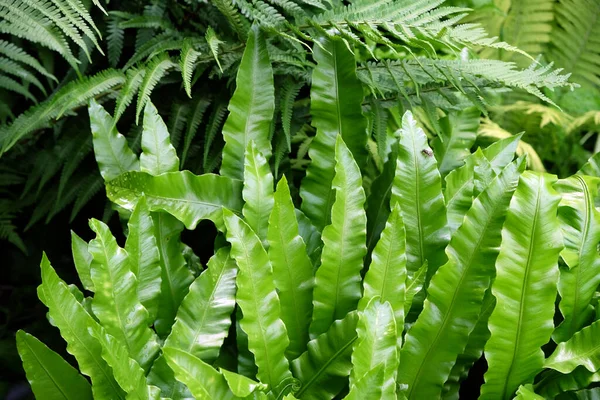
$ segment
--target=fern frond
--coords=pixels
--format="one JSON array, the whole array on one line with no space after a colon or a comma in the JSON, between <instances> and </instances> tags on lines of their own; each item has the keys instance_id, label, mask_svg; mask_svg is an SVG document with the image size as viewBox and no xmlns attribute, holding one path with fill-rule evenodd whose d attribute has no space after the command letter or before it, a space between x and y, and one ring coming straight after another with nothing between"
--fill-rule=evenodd
<instances>
[{"instance_id":1,"label":"fern frond","mask_svg":"<svg viewBox=\"0 0 600 400\"><path fill-rule=\"evenodd\" d=\"M178 64L172 61L167 54L162 54L151 60L146 68L146 72L138 93L138 98L136 112L136 125L139 121L139 117L143 109L150 97L151 93L159 81L170 69L178 67Z\"/></svg>"},{"instance_id":2,"label":"fern frond","mask_svg":"<svg viewBox=\"0 0 600 400\"><path fill-rule=\"evenodd\" d=\"M0 0L0 17L4 19L0 23L0 32L8 34L40 44L60 54L73 68L77 68L78 61L74 56L62 32L55 26L38 10L32 8L18 0Z\"/></svg>"},{"instance_id":3,"label":"fern frond","mask_svg":"<svg viewBox=\"0 0 600 400\"><path fill-rule=\"evenodd\" d=\"M36 77L36 76L26 69L19 64L14 61L4 57L0 57L0 71L2 71L6 74L12 75L21 79L24 81L34 85L45 95L47 94L46 90L40 81Z\"/></svg>"},{"instance_id":4,"label":"fern frond","mask_svg":"<svg viewBox=\"0 0 600 400\"><path fill-rule=\"evenodd\" d=\"M541 92L540 88L575 87L572 83L568 82L569 74L562 74L560 69L552 70L552 64L541 66L535 63L528 68L523 70L518 69L515 63L495 60L438 60L426 58L416 58L394 62L368 63L357 71L359 78L369 86L374 95L377 91L387 93L392 92L399 93L407 83L413 85L415 91L425 84L450 85L456 89L464 91L464 85L469 85L477 90L481 87L494 87L503 86L521 89L553 105L555 103Z\"/></svg>"},{"instance_id":5,"label":"fern frond","mask_svg":"<svg viewBox=\"0 0 600 400\"><path fill-rule=\"evenodd\" d=\"M181 49L183 45L183 39L179 38L178 34L168 33L162 33L149 40L139 47L134 54L128 61L123 68L123 70L127 70L141 61L145 59L150 59L159 54L164 53L170 50L174 50Z\"/></svg>"},{"instance_id":6,"label":"fern frond","mask_svg":"<svg viewBox=\"0 0 600 400\"><path fill-rule=\"evenodd\" d=\"M206 31L205 38L212 54L221 72L223 72L219 59L219 47L223 42L217 36L214 30L209 26Z\"/></svg>"},{"instance_id":7,"label":"fern frond","mask_svg":"<svg viewBox=\"0 0 600 400\"><path fill-rule=\"evenodd\" d=\"M600 80L600 2L593 0L562 0L556 4L556 22L557 26L552 32L552 37L549 52L549 58L559 66L572 73L575 82L588 83L599 86Z\"/></svg>"},{"instance_id":8,"label":"fern frond","mask_svg":"<svg viewBox=\"0 0 600 400\"><path fill-rule=\"evenodd\" d=\"M138 69L132 68L127 71L125 83L122 88L116 102L114 114L114 122L118 121L126 109L130 104L138 90L147 71L143 68Z\"/></svg>"},{"instance_id":9,"label":"fern frond","mask_svg":"<svg viewBox=\"0 0 600 400\"><path fill-rule=\"evenodd\" d=\"M0 156L14 146L18 141L32 132L43 127L52 119L58 118L66 111L86 104L89 99L106 93L125 82L125 76L121 72L109 69L101 72L93 76L84 78L81 80L70 82L45 101L23 113L10 125L0 129L0 143L2 143L2 149L0 152Z\"/></svg>"},{"instance_id":10,"label":"fern frond","mask_svg":"<svg viewBox=\"0 0 600 400\"><path fill-rule=\"evenodd\" d=\"M108 34L106 39L107 43L108 53L108 57L111 67L115 68L119 63L120 58L123 50L124 42L124 30L119 27L119 20L117 16L111 15L108 20L107 27Z\"/></svg>"},{"instance_id":11,"label":"fern frond","mask_svg":"<svg viewBox=\"0 0 600 400\"><path fill-rule=\"evenodd\" d=\"M6 240L20 249L23 253L27 254L26 246L17 232L17 228L12 221L16 218L16 214L13 209L13 203L7 199L3 199L0 202L0 240Z\"/></svg>"},{"instance_id":12,"label":"fern frond","mask_svg":"<svg viewBox=\"0 0 600 400\"><path fill-rule=\"evenodd\" d=\"M57 82L57 78L52 74L45 69L35 58L28 54L22 49L15 44L0 40L0 53L13 60L19 62L28 66L32 68L37 72Z\"/></svg>"},{"instance_id":13,"label":"fern frond","mask_svg":"<svg viewBox=\"0 0 600 400\"><path fill-rule=\"evenodd\" d=\"M195 64L197 60L201 53L195 50L193 43L189 40L185 40L182 47L180 57L179 65L181 70L184 87L187 94L191 99L191 90L192 76Z\"/></svg>"},{"instance_id":14,"label":"fern frond","mask_svg":"<svg viewBox=\"0 0 600 400\"><path fill-rule=\"evenodd\" d=\"M207 173L215 168L210 169L211 151L212 144L218 132L222 127L227 111L227 102L219 102L214 107L212 114L211 113L207 126L204 141L204 146L203 161L202 165L204 173Z\"/></svg>"},{"instance_id":15,"label":"fern frond","mask_svg":"<svg viewBox=\"0 0 600 400\"><path fill-rule=\"evenodd\" d=\"M291 125L294 103L302 86L302 84L291 79L287 79L283 85L279 99L280 101L281 118L287 151L291 152Z\"/></svg>"},{"instance_id":16,"label":"fern frond","mask_svg":"<svg viewBox=\"0 0 600 400\"><path fill-rule=\"evenodd\" d=\"M119 22L119 27L122 29L143 29L141 28L151 29L172 30L173 28L170 22L166 19L159 15L139 15L124 21Z\"/></svg>"},{"instance_id":17,"label":"fern frond","mask_svg":"<svg viewBox=\"0 0 600 400\"><path fill-rule=\"evenodd\" d=\"M100 36L100 33L94 24L88 12L83 7L79 0L52 0L53 2L71 24L85 35L85 37L91 41L102 55L104 55L96 37L96 33ZM95 33L90 29L95 29ZM90 26L87 25L91 22Z\"/></svg>"},{"instance_id":18,"label":"fern frond","mask_svg":"<svg viewBox=\"0 0 600 400\"><path fill-rule=\"evenodd\" d=\"M188 115L190 111L188 102L183 103L179 102L175 102L172 106L169 114L168 123L168 131L170 134L172 144L176 149L180 150L180 143L182 134L187 122ZM181 160L181 153L182 152L178 151L178 155Z\"/></svg>"},{"instance_id":19,"label":"fern frond","mask_svg":"<svg viewBox=\"0 0 600 400\"><path fill-rule=\"evenodd\" d=\"M101 176L97 175L90 175L86 180L82 182L81 186L81 190L79 190L71 212L69 221L72 222L75 217L81 210L91 199L91 198L102 190L104 186L104 181Z\"/></svg>"},{"instance_id":20,"label":"fern frond","mask_svg":"<svg viewBox=\"0 0 600 400\"><path fill-rule=\"evenodd\" d=\"M249 25L248 21L241 16L236 9L235 5L233 4L232 0L214 0L210 3L215 6L223 16L224 16L238 36L240 40L245 41L247 37L247 33L249 29Z\"/></svg>"},{"instance_id":21,"label":"fern frond","mask_svg":"<svg viewBox=\"0 0 600 400\"><path fill-rule=\"evenodd\" d=\"M0 75L0 88L20 94L25 97L29 99L33 102L37 104L37 100L36 99L26 86L23 85L11 78L7 76Z\"/></svg>"},{"instance_id":22,"label":"fern frond","mask_svg":"<svg viewBox=\"0 0 600 400\"><path fill-rule=\"evenodd\" d=\"M185 162L187 158L190 147L205 113L206 109L207 109L211 102L209 99L200 98L195 104L190 115L188 119L186 132L184 138L184 146L182 151L181 162L181 166L185 165Z\"/></svg>"},{"instance_id":23,"label":"fern frond","mask_svg":"<svg viewBox=\"0 0 600 400\"><path fill-rule=\"evenodd\" d=\"M59 182L57 196L57 201L61 200L64 190L73 174L86 156L91 153L93 148L92 143L92 139L90 135L74 135L76 136L68 141L67 145L69 148L69 156L63 166Z\"/></svg>"}]
</instances>

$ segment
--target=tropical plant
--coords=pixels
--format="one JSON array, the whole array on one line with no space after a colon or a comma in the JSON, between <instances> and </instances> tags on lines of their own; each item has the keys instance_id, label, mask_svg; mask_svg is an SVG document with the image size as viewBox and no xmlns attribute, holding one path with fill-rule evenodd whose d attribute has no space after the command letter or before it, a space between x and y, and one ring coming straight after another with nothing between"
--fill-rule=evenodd
<instances>
[{"instance_id":1,"label":"tropical plant","mask_svg":"<svg viewBox=\"0 0 600 400\"><path fill-rule=\"evenodd\" d=\"M223 131L224 145L220 175L180 170L181 162L166 125L150 100L144 104L139 157L117 130L114 118L93 99L88 106L95 156L111 202L126 225L126 241L120 246L108 227L99 220L89 220L96 237L88 243L73 234L71 249L83 289L62 281L45 255L41 262L42 282L37 292L87 380L58 355L30 335L19 331L18 345L27 375L37 397L67 398L332 399L456 398L467 373L483 354L489 365L480 394L484 398L551 398L565 391L588 396L587 387L598 380L597 288L599 273L600 212L596 207L600 177L588 176L600 170L597 156L576 175L560 180L549 174L525 170L526 154L515 159L519 137L510 137L471 152L473 141L435 139L432 146L410 111L395 110L390 116L402 114L399 128L374 141L362 108L364 93L351 64L339 62L347 50L342 41L333 37L315 48L316 65L311 82L310 114L317 133L307 146L310 163L303 173L273 174L271 138L276 92L263 42L256 29L250 32ZM180 237L185 228L193 231L206 219L220 231L214 240L214 252L205 269ZM448 132L463 132L450 113L444 120ZM559 293L559 323L555 329L555 302Z\"/></svg>"},{"instance_id":2,"label":"tropical plant","mask_svg":"<svg viewBox=\"0 0 600 400\"><path fill-rule=\"evenodd\" d=\"M342 37L342 42L335 41L335 59L353 65L356 58L358 82L368 94L364 103L375 139L383 140L390 109L399 101L406 107L421 106L437 128L438 108L443 114L473 104L484 111L490 94L500 88L519 89L550 102L543 88L570 87L566 74L531 60L529 68L521 69L513 62L477 58L475 51L481 47L524 53L515 47L488 37L479 25L462 23L468 12L466 8L444 6L442 0L365 1L287 0L223 0L178 2L171 0L112 2L103 7L95 0L95 8L88 2L57 0L3 0L0 4L0 31L10 36L0 43L0 99L0 144L2 171L2 190L10 195L0 206L0 236L23 248L19 233L70 208L68 219L73 220L85 205L104 188L93 160L90 140L84 108L90 98L113 108L115 121L128 128L125 136L135 150L141 131L137 125L145 104L154 96L160 112L167 119L182 166L198 174L217 170L224 141L218 134L226 117L232 86L252 24L261 30L276 82L275 103L278 117L271 134L276 172L304 165L307 161L293 144L305 149L314 132L305 112L313 67L329 50L320 42ZM16 225L14 218L27 215L28 222ZM108 222L112 209L107 206L103 220ZM342 72L355 74L353 66Z\"/></svg>"}]
</instances>

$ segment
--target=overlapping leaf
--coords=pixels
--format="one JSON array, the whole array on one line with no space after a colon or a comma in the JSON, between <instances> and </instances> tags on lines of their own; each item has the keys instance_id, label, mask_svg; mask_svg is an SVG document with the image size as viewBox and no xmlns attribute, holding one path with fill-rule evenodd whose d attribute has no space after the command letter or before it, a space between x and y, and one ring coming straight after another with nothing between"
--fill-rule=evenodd
<instances>
[{"instance_id":1,"label":"overlapping leaf","mask_svg":"<svg viewBox=\"0 0 600 400\"><path fill-rule=\"evenodd\" d=\"M519 184L511 202L502 233L502 243L496 265L497 276L492 286L492 292L497 300L496 306L489 319L490 338L484 349L488 367L481 393L481 399L510 399L521 384L532 383L533 379L543 368L544 354L541 347L549 341L553 328L554 303L557 291L558 273L558 257L563 245L557 214L560 197L551 186L557 180L554 176L526 171L521 176Z\"/></svg>"},{"instance_id":2,"label":"overlapping leaf","mask_svg":"<svg viewBox=\"0 0 600 400\"><path fill-rule=\"evenodd\" d=\"M244 172L244 187L242 193L245 203L242 212L248 225L252 228L260 239L264 241L267 235L269 216L273 207L273 177L270 170L270 167L265 157L261 153L252 139L245 149Z\"/></svg>"},{"instance_id":3,"label":"overlapping leaf","mask_svg":"<svg viewBox=\"0 0 600 400\"><path fill-rule=\"evenodd\" d=\"M336 137L339 135L346 141L359 165L363 162L366 156L367 122L362 114L361 107L363 92L362 86L356 75L356 65L354 56L341 39L324 39L322 43L315 44L313 53L318 66L313 70L311 92L311 108L312 122L318 131L310 146L309 153L311 161L300 189L300 195L303 199L302 210L320 231L330 222L330 214L335 196L331 183L334 177Z\"/></svg>"},{"instance_id":4,"label":"overlapping leaf","mask_svg":"<svg viewBox=\"0 0 600 400\"><path fill-rule=\"evenodd\" d=\"M568 373L573 371L576 367L581 366L585 367L589 372L597 372L600 368L600 321L597 321L577 332L572 338L565 342L559 343L557 348L546 361L544 366L553 369L562 373Z\"/></svg>"},{"instance_id":5,"label":"overlapping leaf","mask_svg":"<svg viewBox=\"0 0 600 400\"><path fill-rule=\"evenodd\" d=\"M172 145L167 127L153 104L149 102L145 105L144 113L142 139L141 145L142 149L142 153L140 156L140 167L141 171L149 173L152 175L157 175L168 172L175 172L179 170L179 160L175 149Z\"/></svg>"},{"instance_id":6,"label":"overlapping leaf","mask_svg":"<svg viewBox=\"0 0 600 400\"><path fill-rule=\"evenodd\" d=\"M339 135L336 140L335 175L332 184L335 189L336 197L331 213L332 223L323 229L322 239L324 244L321 259L321 265L316 273L313 299L314 309L310 332L313 337L325 332L334 321L342 318L349 312L355 309L361 296L360 272L363 267L363 260L366 254L366 215L364 209L365 197L360 170L342 139Z\"/></svg>"},{"instance_id":7,"label":"overlapping leaf","mask_svg":"<svg viewBox=\"0 0 600 400\"><path fill-rule=\"evenodd\" d=\"M494 274L494 265L501 239L500 232L512 193L516 189L520 168L524 167L522 160L518 164L512 163L494 180L483 193L476 198L463 223L454 234L446 251L449 260L434 276L429 287L423 310L418 319L406 335L405 343L400 353L401 361L398 376L398 384L407 385L406 394L408 399L432 398L440 396L443 385L450 373L457 356L462 353L468 341L468 336L475 325L480 312L484 295Z\"/></svg>"}]
</instances>

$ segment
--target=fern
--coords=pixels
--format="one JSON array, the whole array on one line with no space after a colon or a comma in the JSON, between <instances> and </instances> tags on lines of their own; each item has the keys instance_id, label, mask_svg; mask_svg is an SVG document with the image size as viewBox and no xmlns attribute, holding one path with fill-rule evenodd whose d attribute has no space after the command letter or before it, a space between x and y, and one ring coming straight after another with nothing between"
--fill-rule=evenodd
<instances>
[{"instance_id":1,"label":"fern","mask_svg":"<svg viewBox=\"0 0 600 400\"><path fill-rule=\"evenodd\" d=\"M125 83L121 89L120 94L117 100L114 113L114 117L115 121L119 120L122 115L133 99L139 88L146 74L146 70L142 68L138 69L132 68L127 73L127 78Z\"/></svg>"},{"instance_id":2,"label":"fern","mask_svg":"<svg viewBox=\"0 0 600 400\"><path fill-rule=\"evenodd\" d=\"M115 68L119 63L120 58L123 51L124 41L124 31L119 25L119 18L115 16L111 15L108 20L107 29L108 34L107 37L108 57L111 67Z\"/></svg>"},{"instance_id":3,"label":"fern","mask_svg":"<svg viewBox=\"0 0 600 400\"><path fill-rule=\"evenodd\" d=\"M548 56L559 66L572 73L575 82L585 83L600 86L600 40L600 3L594 0L561 0L556 6L556 28L552 30L552 37Z\"/></svg>"},{"instance_id":4,"label":"fern","mask_svg":"<svg viewBox=\"0 0 600 400\"><path fill-rule=\"evenodd\" d=\"M169 70L179 66L169 58L167 54L162 54L151 61L148 65L142 82L139 90L136 111L136 124L139 120L139 117L143 109L150 97L151 93L159 81Z\"/></svg>"},{"instance_id":5,"label":"fern","mask_svg":"<svg viewBox=\"0 0 600 400\"><path fill-rule=\"evenodd\" d=\"M192 76L195 64L197 60L201 53L195 50L193 44L190 40L185 40L182 47L181 52L179 66L181 70L184 87L187 94L191 99L191 86ZM215 58L217 57L215 54Z\"/></svg>"},{"instance_id":6,"label":"fern","mask_svg":"<svg viewBox=\"0 0 600 400\"><path fill-rule=\"evenodd\" d=\"M223 72L219 59L219 47L223 42L217 36L214 30L210 27L206 30L205 38L210 50L221 72Z\"/></svg>"}]
</instances>

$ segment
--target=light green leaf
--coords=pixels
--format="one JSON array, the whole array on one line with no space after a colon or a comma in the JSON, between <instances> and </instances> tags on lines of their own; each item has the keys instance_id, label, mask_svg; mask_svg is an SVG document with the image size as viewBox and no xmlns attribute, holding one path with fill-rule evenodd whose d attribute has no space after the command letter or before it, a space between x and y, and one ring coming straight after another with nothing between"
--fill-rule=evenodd
<instances>
[{"instance_id":1,"label":"light green leaf","mask_svg":"<svg viewBox=\"0 0 600 400\"><path fill-rule=\"evenodd\" d=\"M107 184L107 194L110 200L127 209L132 210L141 195L145 194L148 205L151 211L166 211L184 223L188 229L194 229L201 220L209 219L218 224L222 222L222 207L225 207L237 213L241 213L242 207L242 186L240 181L212 174L195 175L188 171L181 171L154 176L141 172L130 172L115 179Z\"/></svg>"},{"instance_id":2,"label":"light green leaf","mask_svg":"<svg viewBox=\"0 0 600 400\"><path fill-rule=\"evenodd\" d=\"M67 343L67 351L75 357L80 371L91 378L93 395L95 399L104 400L125 399L125 395L113 377L111 369L101 357L101 346L90 332L99 324L86 312L83 307L71 293L65 282L60 279L50 264L48 259L44 253L41 264L42 283L38 288L38 297L49 309L49 315L55 326L59 328L61 335Z\"/></svg>"},{"instance_id":3,"label":"light green leaf","mask_svg":"<svg viewBox=\"0 0 600 400\"><path fill-rule=\"evenodd\" d=\"M558 290L561 298L559 307L564 319L554 333L553 338L558 342L566 341L584 326L590 322L593 317L594 311L590 303L600 282L600 260L597 247L600 240L600 213L594 206L600 184L600 179L582 175L575 175L558 182L557 189L562 195L562 200L559 207L559 217L565 241L565 248L561 254L562 258L566 262L566 267L561 267Z\"/></svg>"},{"instance_id":4,"label":"light green leaf","mask_svg":"<svg viewBox=\"0 0 600 400\"><path fill-rule=\"evenodd\" d=\"M161 281L161 291L157 316L155 323L155 327L156 331L161 338L165 338L170 332L179 307L182 301L188 292L188 289L194 278L192 273L185 265L185 260L182 253L180 236L184 228L183 224L170 214L162 212L152 213L154 228L154 234L157 244L160 257Z\"/></svg>"},{"instance_id":5,"label":"light green leaf","mask_svg":"<svg viewBox=\"0 0 600 400\"><path fill-rule=\"evenodd\" d=\"M300 188L300 195L302 199L302 210L311 220L314 225L320 230L330 223L330 215L335 196L332 183L334 177L336 136L340 135L348 144L359 166L363 166L366 159L367 121L362 114L363 88L356 75L356 64L354 56L346 46L343 40L327 38L313 47L313 55L318 66L313 70L311 92L311 107L312 123L318 132L310 144L309 155L311 160L305 177Z\"/></svg>"},{"instance_id":6,"label":"light green leaf","mask_svg":"<svg viewBox=\"0 0 600 400\"><path fill-rule=\"evenodd\" d=\"M38 399L59 400L84 400L93 398L90 384L84 377L58 354L50 349L43 343L33 336L19 329L16 336L16 341L19 354L22 360L25 372L34 394Z\"/></svg>"},{"instance_id":7,"label":"light green leaf","mask_svg":"<svg viewBox=\"0 0 600 400\"><path fill-rule=\"evenodd\" d=\"M192 76L196 62L201 53L195 50L193 41L190 39L185 39L180 53L180 57L179 66L181 71L183 84L186 92L189 98L192 98L191 90Z\"/></svg>"},{"instance_id":8,"label":"light green leaf","mask_svg":"<svg viewBox=\"0 0 600 400\"><path fill-rule=\"evenodd\" d=\"M406 286L404 304L404 317L408 314L412 306L414 297L423 289L428 268L427 262L425 262L415 273L412 277L407 276L406 281Z\"/></svg>"},{"instance_id":9,"label":"light green leaf","mask_svg":"<svg viewBox=\"0 0 600 400\"><path fill-rule=\"evenodd\" d=\"M94 287L90 273L90 266L92 261L92 257L88 250L88 243L82 239L73 231L71 231L71 247L73 256L73 260L79 277L84 288L89 291L94 291Z\"/></svg>"},{"instance_id":10,"label":"light green leaf","mask_svg":"<svg viewBox=\"0 0 600 400\"><path fill-rule=\"evenodd\" d=\"M93 257L91 268L91 275L96 291L92 304L93 311L106 331L125 345L131 358L138 362L146 371L151 363L156 356L160 348L156 335L148 326L148 312L142 305L137 297L137 281L130 267L127 252L118 246L108 227L100 221L91 218L90 227L96 234L96 238L90 241L89 250Z\"/></svg>"},{"instance_id":11,"label":"light green leaf","mask_svg":"<svg viewBox=\"0 0 600 400\"><path fill-rule=\"evenodd\" d=\"M560 196L552 187L556 176L527 171L522 174L516 191L512 199L502 231L502 242L496 264L497 275L492 287L492 293L498 301L489 319L490 338L485 347L485 357L489 365L481 391L481 399L511 399L520 384L532 383L534 377L543 369L544 355L541 347L548 342L552 333L558 277L558 257L563 245L557 213Z\"/></svg>"},{"instance_id":12,"label":"light green leaf","mask_svg":"<svg viewBox=\"0 0 600 400\"><path fill-rule=\"evenodd\" d=\"M444 250L450 238L450 234L447 227L446 210L441 185L441 177L437 167L437 163L429 147L425 133L418 126L411 113L407 111L403 116L397 163L391 199L391 206L399 204L404 222L406 233L406 253L408 274L411 275L427 261L428 265L427 279L430 279L439 266L447 260Z\"/></svg>"},{"instance_id":13,"label":"light green leaf","mask_svg":"<svg viewBox=\"0 0 600 400\"><path fill-rule=\"evenodd\" d=\"M319 400L332 399L347 385L349 374L352 368L351 357L353 343L357 340L356 330L358 317L356 312L350 312L345 318L334 322L327 332L310 341L306 352L292 362L294 376L300 380L302 385L295 395L299 399Z\"/></svg>"},{"instance_id":14,"label":"light green leaf","mask_svg":"<svg viewBox=\"0 0 600 400\"><path fill-rule=\"evenodd\" d=\"M395 393L390 394L384 392L385 378L384 370L386 365L380 364L374 368L370 369L356 384L352 385L348 394L344 399L349 400L396 400Z\"/></svg>"},{"instance_id":15,"label":"light green leaf","mask_svg":"<svg viewBox=\"0 0 600 400\"><path fill-rule=\"evenodd\" d=\"M177 379L185 384L190 390L192 394L196 399L219 400L235 399L235 397L229 388L223 375L216 370L211 366L200 359L182 350L166 347L162 350L169 365L173 370Z\"/></svg>"},{"instance_id":16,"label":"light green leaf","mask_svg":"<svg viewBox=\"0 0 600 400\"><path fill-rule=\"evenodd\" d=\"M111 116L105 110L102 106L92 99L89 104L90 125L92 134L95 157L99 167L101 174L105 181L109 181L128 171L137 171L140 167L137 157L130 149L124 136L117 132L116 126Z\"/></svg>"},{"instance_id":17,"label":"light green leaf","mask_svg":"<svg viewBox=\"0 0 600 400\"><path fill-rule=\"evenodd\" d=\"M145 373L141 366L134 360L130 358L127 347L121 342L97 325L92 333L102 347L102 357L112 369L115 378L119 384L127 394L127 400L158 400L160 396L160 389L155 386L148 386L146 380Z\"/></svg>"},{"instance_id":18,"label":"light green leaf","mask_svg":"<svg viewBox=\"0 0 600 400\"><path fill-rule=\"evenodd\" d=\"M518 391L517 389L515 400L544 400L545 398L535 393L531 384L527 384L529 385L523 385L519 386Z\"/></svg>"},{"instance_id":19,"label":"light green leaf","mask_svg":"<svg viewBox=\"0 0 600 400\"><path fill-rule=\"evenodd\" d=\"M585 163L577 173L579 175L585 175L597 177L600 177L600 151L591 157L586 164Z\"/></svg>"},{"instance_id":20,"label":"light green leaf","mask_svg":"<svg viewBox=\"0 0 600 400\"><path fill-rule=\"evenodd\" d=\"M275 194L274 205L268 223L268 239L269 245L268 254L273 270L273 279L280 299L281 313L281 318L286 326L290 343L286 351L287 359L296 359L306 348L306 344L309 340L308 329L312 314L312 293L314 284L313 269L312 263L307 254L305 244L299 233L294 207L286 179L284 175L279 182Z\"/></svg>"},{"instance_id":21,"label":"light green leaf","mask_svg":"<svg viewBox=\"0 0 600 400\"><path fill-rule=\"evenodd\" d=\"M568 374L562 374L554 370L547 370L542 373L539 380L535 385L535 390L546 398L555 398L560 394L566 392L584 388L595 382L600 382L600 372L590 372L584 366L579 366L570 373Z\"/></svg>"},{"instance_id":22,"label":"light green leaf","mask_svg":"<svg viewBox=\"0 0 600 400\"><path fill-rule=\"evenodd\" d=\"M475 107L471 107L460 111L451 112L439 121L441 131L431 143L438 161L438 168L442 176L446 176L450 172L463 165L465 160L471 153L470 149L474 145L477 135L477 131L479 126L480 110Z\"/></svg>"},{"instance_id":23,"label":"light green leaf","mask_svg":"<svg viewBox=\"0 0 600 400\"><path fill-rule=\"evenodd\" d=\"M150 212L146 203L145 196L142 195L139 200L132 213L128 222L128 235L125 245L125 249L129 258L129 265L137 280L137 287L138 299L148 312L148 321L151 325L155 320L159 304L161 281L160 257L154 233L154 226Z\"/></svg>"},{"instance_id":24,"label":"light green leaf","mask_svg":"<svg viewBox=\"0 0 600 400\"><path fill-rule=\"evenodd\" d=\"M269 218L273 205L273 177L268 162L258 149L252 139L248 144L245 150L244 173L244 187L242 193L245 203L242 212L247 223L262 241L266 240Z\"/></svg>"},{"instance_id":25,"label":"light green leaf","mask_svg":"<svg viewBox=\"0 0 600 400\"><path fill-rule=\"evenodd\" d=\"M165 356L161 354L155 361L147 377L147 381L149 384L161 388L161 399L184 400L195 400L186 385L177 380L173 371L166 361Z\"/></svg>"},{"instance_id":26,"label":"light green leaf","mask_svg":"<svg viewBox=\"0 0 600 400\"><path fill-rule=\"evenodd\" d=\"M569 373L579 366L584 366L589 372L597 372L600 368L600 321L596 321L590 325L585 327L575 334L568 341L560 343L552 354L546 361L544 367L553 369L562 373Z\"/></svg>"},{"instance_id":27,"label":"light green leaf","mask_svg":"<svg viewBox=\"0 0 600 400\"><path fill-rule=\"evenodd\" d=\"M179 170L179 160L175 149L172 145L167 127L154 105L149 100L145 106L144 113L142 139L141 145L142 149L142 153L140 156L140 167L141 171L149 173L152 175L157 175L168 172L175 172Z\"/></svg>"},{"instance_id":28,"label":"light green leaf","mask_svg":"<svg viewBox=\"0 0 600 400\"><path fill-rule=\"evenodd\" d=\"M258 371L257 375L260 381L267 384L276 394L278 384L291 377L289 365L284 353L289 343L285 326L280 317L279 299L274 285L272 268L266 252L257 236L247 224L233 213L225 209L223 211L225 224L227 228L226 237L232 246L231 254L235 259L238 265L239 271L236 283L238 288L236 300L243 313L243 318L240 322L241 327L248 336L248 347L254 355Z\"/></svg>"},{"instance_id":29,"label":"light green leaf","mask_svg":"<svg viewBox=\"0 0 600 400\"><path fill-rule=\"evenodd\" d=\"M270 128L275 109L273 74L264 36L256 23L248 33L248 38L236 79L236 89L229 103L228 109L230 113L223 128L223 137L225 141L221 170L222 175L242 180L244 176L244 154L249 142L253 140L261 153L268 160L271 154L271 148L269 138Z\"/></svg>"},{"instance_id":30,"label":"light green leaf","mask_svg":"<svg viewBox=\"0 0 600 400\"><path fill-rule=\"evenodd\" d=\"M444 383L448 378L457 356L462 353L468 341L468 335L476 324L484 296L494 272L494 266L501 240L501 229L510 200L517 185L520 169L525 167L522 159L517 163L512 163L495 179L481 195L476 198L463 223L454 234L446 251L449 261L439 269L431 281L423 310L416 322L405 336L405 343L400 354L401 360L397 382L407 387L406 397L411 399L435 398L440 396Z\"/></svg>"},{"instance_id":31,"label":"light green leaf","mask_svg":"<svg viewBox=\"0 0 600 400\"><path fill-rule=\"evenodd\" d=\"M379 385L381 393L381 399L396 399L396 386L395 379L399 362L397 341L398 341L396 324L392 307L389 302L380 303L379 299L375 298L369 302L364 311L359 312L359 319L357 327L358 340L354 344L352 356L353 367L350 377L350 387L359 386L359 381L366 378L368 374L379 366L383 366L383 375Z\"/></svg>"},{"instance_id":32,"label":"light green leaf","mask_svg":"<svg viewBox=\"0 0 600 400\"><path fill-rule=\"evenodd\" d=\"M512 135L509 137L499 140L485 148L483 152L486 157L490 162L495 173L498 174L513 160L521 138L524 135L522 134Z\"/></svg>"},{"instance_id":33,"label":"light green leaf","mask_svg":"<svg viewBox=\"0 0 600 400\"><path fill-rule=\"evenodd\" d=\"M257 382L245 376L222 369L220 371L224 377L227 382L228 386L235 396L240 397L245 397L250 396L253 392L267 389L266 385Z\"/></svg>"},{"instance_id":34,"label":"light green leaf","mask_svg":"<svg viewBox=\"0 0 600 400\"><path fill-rule=\"evenodd\" d=\"M400 347L404 325L405 291L405 283L407 278L406 267L405 245L406 241L404 226L399 206L396 204L390 215L379 240L372 254L372 261L364 279L364 292L358 306L358 310L364 310L374 298L379 297L380 302L389 302L394 314L397 330L398 347Z\"/></svg>"},{"instance_id":35,"label":"light green leaf","mask_svg":"<svg viewBox=\"0 0 600 400\"><path fill-rule=\"evenodd\" d=\"M310 334L314 337L325 332L334 321L341 319L349 312L355 309L361 296L361 279L360 272L363 267L363 260L366 254L366 215L364 209L365 197L360 170L342 139L339 135L336 140L335 175L332 184L336 194L336 199L331 213L332 223L323 229L322 239L324 244L321 259L321 265L316 273L313 300L314 308L312 322L310 326Z\"/></svg>"},{"instance_id":36,"label":"light green leaf","mask_svg":"<svg viewBox=\"0 0 600 400\"><path fill-rule=\"evenodd\" d=\"M187 294L178 309L176 319L170 334L165 342L165 346L182 350L209 363L214 362L217 358L221 347L231 324L231 315L234 309L236 288L235 284L237 269L235 262L230 256L228 246L219 249L209 261L207 269L192 283Z\"/></svg>"}]
</instances>

